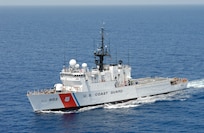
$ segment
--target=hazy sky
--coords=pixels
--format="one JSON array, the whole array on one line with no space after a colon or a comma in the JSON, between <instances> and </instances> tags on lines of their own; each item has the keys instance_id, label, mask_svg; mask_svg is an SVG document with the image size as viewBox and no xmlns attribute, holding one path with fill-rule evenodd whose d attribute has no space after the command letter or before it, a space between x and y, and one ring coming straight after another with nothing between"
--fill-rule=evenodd
<instances>
[{"instance_id":1,"label":"hazy sky","mask_svg":"<svg viewBox=\"0 0 204 133\"><path fill-rule=\"evenodd\" d=\"M0 5L141 5L145 4L154 5L163 4L167 5L174 4L204 4L204 0L0 0Z\"/></svg>"}]
</instances>

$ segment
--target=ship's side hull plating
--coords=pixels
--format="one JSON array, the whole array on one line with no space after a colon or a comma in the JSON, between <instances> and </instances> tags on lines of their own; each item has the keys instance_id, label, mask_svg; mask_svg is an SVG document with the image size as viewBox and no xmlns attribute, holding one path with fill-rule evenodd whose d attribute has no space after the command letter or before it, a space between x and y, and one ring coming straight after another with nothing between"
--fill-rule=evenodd
<instances>
[{"instance_id":1,"label":"ship's side hull plating","mask_svg":"<svg viewBox=\"0 0 204 133\"><path fill-rule=\"evenodd\" d=\"M28 95L29 100L34 110L34 111L51 110L70 109L96 105L108 103L112 103L116 102L125 101L133 99L136 99L140 97L157 95L160 94L167 93L180 90L185 89L187 85L187 82L180 83L175 85L171 85L169 81L170 80L166 80L162 82L158 82L147 84L140 84L136 85L119 87L114 87L100 90L94 89L94 91L78 92L66 92L60 93L46 94L42 94Z\"/></svg>"}]
</instances>

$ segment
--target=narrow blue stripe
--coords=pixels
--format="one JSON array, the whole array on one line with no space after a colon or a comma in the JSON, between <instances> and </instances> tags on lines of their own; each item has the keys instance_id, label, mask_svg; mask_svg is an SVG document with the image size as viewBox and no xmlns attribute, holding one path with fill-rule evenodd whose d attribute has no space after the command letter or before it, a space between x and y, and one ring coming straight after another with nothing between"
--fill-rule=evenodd
<instances>
[{"instance_id":1,"label":"narrow blue stripe","mask_svg":"<svg viewBox=\"0 0 204 133\"><path fill-rule=\"evenodd\" d=\"M77 103L80 108L80 105L74 93L72 93L76 102L77 102Z\"/></svg>"}]
</instances>

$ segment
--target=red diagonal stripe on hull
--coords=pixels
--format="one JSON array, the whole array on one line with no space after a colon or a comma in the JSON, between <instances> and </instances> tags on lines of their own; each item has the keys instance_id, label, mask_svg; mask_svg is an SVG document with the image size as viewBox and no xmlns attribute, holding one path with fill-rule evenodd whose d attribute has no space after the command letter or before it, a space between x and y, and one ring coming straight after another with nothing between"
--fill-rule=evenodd
<instances>
[{"instance_id":1,"label":"red diagonal stripe on hull","mask_svg":"<svg viewBox=\"0 0 204 133\"><path fill-rule=\"evenodd\" d=\"M72 93L67 93L65 94L59 94L60 97L63 104L65 108L76 107L77 107L77 105L74 100L71 94Z\"/></svg>"}]
</instances>

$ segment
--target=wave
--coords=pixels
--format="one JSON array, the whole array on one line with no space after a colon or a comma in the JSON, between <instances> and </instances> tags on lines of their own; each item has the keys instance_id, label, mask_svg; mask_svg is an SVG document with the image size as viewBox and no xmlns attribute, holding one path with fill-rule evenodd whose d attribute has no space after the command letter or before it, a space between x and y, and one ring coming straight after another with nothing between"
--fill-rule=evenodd
<instances>
[{"instance_id":1,"label":"wave","mask_svg":"<svg viewBox=\"0 0 204 133\"><path fill-rule=\"evenodd\" d=\"M49 111L40 111L36 113L50 114L66 114L75 113L71 111L51 111L47 110Z\"/></svg>"},{"instance_id":2,"label":"wave","mask_svg":"<svg viewBox=\"0 0 204 133\"><path fill-rule=\"evenodd\" d=\"M68 111L70 110L64 111L48 111L50 110L46 111L39 111L39 113L44 113L51 114L49 113L54 114L66 114L79 113L91 110L99 108L101 108L105 105L98 105L96 106L84 107L79 109Z\"/></svg>"},{"instance_id":3,"label":"wave","mask_svg":"<svg viewBox=\"0 0 204 133\"><path fill-rule=\"evenodd\" d=\"M137 98L139 99L129 101L124 103L114 104L107 104L103 107L107 109L126 108L131 108L141 106L146 104L150 104L160 101L174 101L178 100L180 101L184 101L190 97L189 93L188 92L183 90L184 91L179 91L166 94L163 94L155 96L150 96L142 98Z\"/></svg>"},{"instance_id":4,"label":"wave","mask_svg":"<svg viewBox=\"0 0 204 133\"><path fill-rule=\"evenodd\" d=\"M204 79L201 79L197 80L189 81L188 86L187 84L187 88L204 88Z\"/></svg>"}]
</instances>

